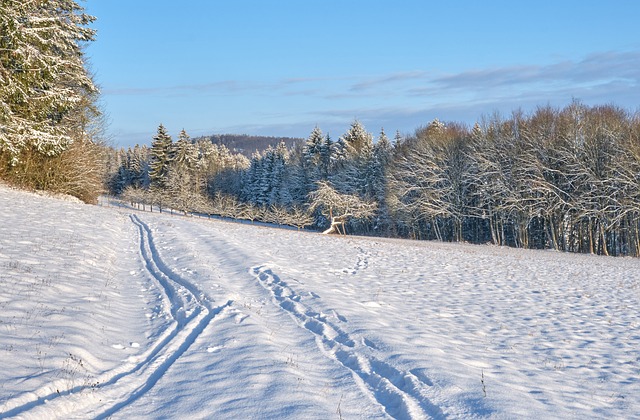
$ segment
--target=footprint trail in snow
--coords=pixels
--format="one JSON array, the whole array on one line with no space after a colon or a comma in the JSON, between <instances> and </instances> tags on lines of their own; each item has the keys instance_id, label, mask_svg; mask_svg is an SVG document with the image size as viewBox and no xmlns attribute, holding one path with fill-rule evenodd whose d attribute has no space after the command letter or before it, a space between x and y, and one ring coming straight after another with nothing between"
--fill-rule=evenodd
<instances>
[{"instance_id":1,"label":"footprint trail in snow","mask_svg":"<svg viewBox=\"0 0 640 420\"><path fill-rule=\"evenodd\" d=\"M325 314L314 311L301 302L301 297L266 266L251 267L250 272L272 296L273 301L291 316L299 326L306 329L315 335L319 346L323 353L350 371L361 384L364 390L379 403L387 414L397 419L445 418L444 412L427 398L428 388L432 385L410 372L403 371L369 354L359 347L365 346L373 349L365 338L361 346ZM339 322L345 319L341 316L335 315Z\"/></svg>"}]
</instances>

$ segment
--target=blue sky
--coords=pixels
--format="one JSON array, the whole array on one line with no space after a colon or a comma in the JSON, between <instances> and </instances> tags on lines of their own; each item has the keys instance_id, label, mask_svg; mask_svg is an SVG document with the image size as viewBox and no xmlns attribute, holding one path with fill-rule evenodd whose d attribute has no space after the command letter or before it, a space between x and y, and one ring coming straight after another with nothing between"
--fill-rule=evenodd
<instances>
[{"instance_id":1,"label":"blue sky","mask_svg":"<svg viewBox=\"0 0 640 420\"><path fill-rule=\"evenodd\" d=\"M98 19L93 26L98 30L97 39L87 50L110 122L109 131L114 145L149 144L160 122L175 136L183 128L193 137L206 134L227 133L307 137L316 124L336 140L356 118L375 134L380 131L409 133L434 119L471 123L496 111L506 115L519 108L529 112L539 105L563 106L575 98L589 105L612 103L634 112L640 109L640 2L635 0L444 1L412 0L280 0L184 0L88 0L80 4Z\"/></svg>"}]
</instances>

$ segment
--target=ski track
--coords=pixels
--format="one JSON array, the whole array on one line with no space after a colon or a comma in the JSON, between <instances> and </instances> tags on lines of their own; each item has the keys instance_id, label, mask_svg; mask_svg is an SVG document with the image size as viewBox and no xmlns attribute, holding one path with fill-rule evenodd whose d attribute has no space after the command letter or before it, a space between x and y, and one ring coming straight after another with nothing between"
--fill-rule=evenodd
<instances>
[{"instance_id":1,"label":"ski track","mask_svg":"<svg viewBox=\"0 0 640 420\"><path fill-rule=\"evenodd\" d=\"M145 268L162 292L165 309L171 316L171 326L162 333L156 343L145 352L117 368L99 375L95 382L96 387L78 386L61 392L54 382L35 391L24 394L6 402L4 412L0 414L0 419L17 416L31 418L78 417L107 418L136 401L153 387L167 371L189 348L211 322L233 303L231 299L221 306L215 306L199 288L173 272L163 261L155 245L151 230L137 215L130 215L130 219L138 229L140 253Z\"/></svg>"},{"instance_id":2,"label":"ski track","mask_svg":"<svg viewBox=\"0 0 640 420\"><path fill-rule=\"evenodd\" d=\"M321 351L347 369L359 380L364 390L370 394L382 407L387 414L396 419L414 419L425 418L442 419L446 417L441 408L431 402L427 396L428 389L433 385L427 378L420 378L412 373L401 370L371 355L365 354L375 350L365 338L360 345L337 325L329 320L326 314L316 312L301 302L301 297L265 265L250 268L250 273L271 294L273 302L290 315L300 327L309 331L315 335ZM362 268L366 268L367 258L363 255L356 264ZM337 320L344 322L344 318L336 315Z\"/></svg>"}]
</instances>

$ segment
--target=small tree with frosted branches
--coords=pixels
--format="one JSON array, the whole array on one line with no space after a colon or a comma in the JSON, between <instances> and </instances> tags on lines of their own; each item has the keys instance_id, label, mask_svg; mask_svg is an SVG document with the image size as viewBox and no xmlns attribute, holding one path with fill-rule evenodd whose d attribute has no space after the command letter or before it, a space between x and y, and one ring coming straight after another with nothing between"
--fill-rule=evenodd
<instances>
[{"instance_id":1,"label":"small tree with frosted branches","mask_svg":"<svg viewBox=\"0 0 640 420\"><path fill-rule=\"evenodd\" d=\"M345 224L350 218L363 219L368 219L374 216L378 205L375 202L362 199L356 195L348 194L342 194L335 190L331 184L327 181L320 181L316 183L317 189L309 194L310 205L309 207L310 211L320 210L331 222L330 227L322 233L325 234L335 233L342 234L346 234Z\"/></svg>"}]
</instances>

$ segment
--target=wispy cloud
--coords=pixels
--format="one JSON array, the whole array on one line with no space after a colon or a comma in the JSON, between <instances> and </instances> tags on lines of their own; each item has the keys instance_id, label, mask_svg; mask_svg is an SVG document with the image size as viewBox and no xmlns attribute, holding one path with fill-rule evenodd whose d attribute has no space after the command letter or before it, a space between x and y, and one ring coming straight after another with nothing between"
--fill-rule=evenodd
<instances>
[{"instance_id":1,"label":"wispy cloud","mask_svg":"<svg viewBox=\"0 0 640 420\"><path fill-rule=\"evenodd\" d=\"M160 86L137 88L122 87L112 88L107 88L103 89L103 94L108 95L126 96L149 95L170 95L200 93L209 93L230 94L253 90L262 89L265 85L252 82L248 82L236 80L227 80L210 83L188 84L166 86Z\"/></svg>"},{"instance_id":2,"label":"wispy cloud","mask_svg":"<svg viewBox=\"0 0 640 420\"><path fill-rule=\"evenodd\" d=\"M271 81L239 80L228 80L206 83L181 84L177 85L141 87L108 87L102 90L103 94L117 96L140 95L165 95L170 96L186 94L195 94L223 95L249 93L256 95L267 94L300 95L321 94L325 85L343 84L345 80L355 80L351 78L286 78L281 80Z\"/></svg>"},{"instance_id":3,"label":"wispy cloud","mask_svg":"<svg viewBox=\"0 0 640 420\"><path fill-rule=\"evenodd\" d=\"M517 109L532 110L541 105L562 106L577 98L588 104L613 103L635 112L640 105L640 51L624 52L604 52L592 54L579 60L562 60L544 65L523 65L477 69L444 75L425 72L415 72L391 74L354 83L347 91L326 92L324 96L340 103L349 102L350 106L330 109L318 113L331 121L335 121L342 116L343 121L356 117L369 124L407 130L426 123L435 117L469 123L495 111L507 113ZM358 97L367 98L393 94L396 100L388 101L388 106L375 106L370 99L364 102L354 101Z\"/></svg>"},{"instance_id":4,"label":"wispy cloud","mask_svg":"<svg viewBox=\"0 0 640 420\"><path fill-rule=\"evenodd\" d=\"M508 113L516 109L531 110L540 105L562 106L577 98L588 104L613 103L634 111L640 104L640 50L624 52L607 52L595 53L578 60L561 60L543 65L530 64L481 68L451 73L418 70L366 76L313 77L285 78L278 80L227 80L208 83L179 84L174 86L133 88L104 88L105 95L122 96L120 102L133 102L128 96L155 96L169 98L172 105L193 110L189 118L197 124L218 121L219 125L209 132L239 132L255 134L306 136L316 124L336 137L346 130L354 118L360 119L372 131L376 132L382 126L391 131L409 132L435 118L471 123L481 117L495 111ZM162 120L174 118L172 112L166 110ZM172 124L180 127L186 123L178 120Z\"/></svg>"},{"instance_id":5,"label":"wispy cloud","mask_svg":"<svg viewBox=\"0 0 640 420\"><path fill-rule=\"evenodd\" d=\"M415 81L425 80L429 77L429 73L422 71L411 71L409 72L401 72L361 81L351 86L350 91L356 92L360 92L381 87L383 87L400 82Z\"/></svg>"},{"instance_id":6,"label":"wispy cloud","mask_svg":"<svg viewBox=\"0 0 640 420\"><path fill-rule=\"evenodd\" d=\"M624 80L631 84L638 84L640 80L640 52L610 52L593 54L579 61L564 61L542 66L532 65L485 69L462 72L433 79L430 84L439 89L470 89L485 90L497 87L518 87L523 88L545 84L565 85L570 84L596 84L607 83L613 80Z\"/></svg>"},{"instance_id":7,"label":"wispy cloud","mask_svg":"<svg viewBox=\"0 0 640 420\"><path fill-rule=\"evenodd\" d=\"M191 94L226 95L247 93L253 95L316 96L326 99L335 100L349 98L380 96L413 97L446 97L461 91L478 94L500 95L505 91L515 95L528 90L562 91L570 87L588 89L616 81L632 88L640 84L640 51L625 52L604 52L590 55L579 61L566 60L544 65L522 65L477 69L444 75L420 70L393 73L370 77L347 76L343 77L311 77L289 78L274 81L228 80L205 83L183 84L171 86L141 87L107 87L102 91L107 95L174 95Z\"/></svg>"}]
</instances>

